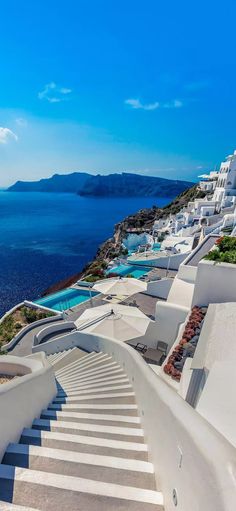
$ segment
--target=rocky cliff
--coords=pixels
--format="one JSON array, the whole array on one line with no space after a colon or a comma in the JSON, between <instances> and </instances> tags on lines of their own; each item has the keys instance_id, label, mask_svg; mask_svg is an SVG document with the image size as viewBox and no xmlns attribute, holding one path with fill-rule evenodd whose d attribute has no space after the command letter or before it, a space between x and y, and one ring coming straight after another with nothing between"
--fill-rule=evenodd
<instances>
[{"instance_id":1,"label":"rocky cliff","mask_svg":"<svg viewBox=\"0 0 236 511\"><path fill-rule=\"evenodd\" d=\"M138 232L142 232L147 231L152 228L154 221L161 218L166 217L171 214L176 214L185 206L191 201L197 198L203 198L206 194L198 190L196 184L194 186L186 190L179 195L171 202L163 208L154 207L140 210L136 213L128 216L115 226L113 237L107 240L99 247L94 260L88 263L81 273L79 273L52 286L44 292L48 294L64 288L74 283L83 276L88 275L92 275L99 278L99 274L102 274L103 270L113 258L122 254L122 241L128 232L135 230Z\"/></svg>"},{"instance_id":2,"label":"rocky cliff","mask_svg":"<svg viewBox=\"0 0 236 511\"><path fill-rule=\"evenodd\" d=\"M27 182L23 181L18 181L7 190L13 192L37 192L74 193L82 196L91 197L174 197L193 184L186 181L164 179L159 177L145 176L137 174L124 173L120 174L100 175L93 175L82 172L76 172L64 175L55 173L52 177L38 181Z\"/></svg>"}]
</instances>

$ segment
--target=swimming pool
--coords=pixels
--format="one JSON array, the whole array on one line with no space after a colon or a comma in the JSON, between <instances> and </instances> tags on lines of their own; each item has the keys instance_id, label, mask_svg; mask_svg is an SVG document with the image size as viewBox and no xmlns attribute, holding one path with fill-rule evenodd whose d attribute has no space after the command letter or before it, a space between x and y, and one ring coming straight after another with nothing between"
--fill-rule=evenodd
<instances>
[{"instance_id":1,"label":"swimming pool","mask_svg":"<svg viewBox=\"0 0 236 511\"><path fill-rule=\"evenodd\" d=\"M85 290L81 289L75 289L69 288L47 296L34 301L41 306L42 305L56 311L60 312L71 308L90 299L90 296L93 297L99 294L98 292Z\"/></svg>"},{"instance_id":2,"label":"swimming pool","mask_svg":"<svg viewBox=\"0 0 236 511\"><path fill-rule=\"evenodd\" d=\"M132 277L139 279L142 276L147 274L150 270L144 267L134 266L122 264L118 266L111 269L106 272L107 275L115 273L116 274L121 276L132 275Z\"/></svg>"},{"instance_id":3,"label":"swimming pool","mask_svg":"<svg viewBox=\"0 0 236 511\"><path fill-rule=\"evenodd\" d=\"M159 251L161 247L161 243L156 242L156 243L153 244L152 249L154 251Z\"/></svg>"}]
</instances>

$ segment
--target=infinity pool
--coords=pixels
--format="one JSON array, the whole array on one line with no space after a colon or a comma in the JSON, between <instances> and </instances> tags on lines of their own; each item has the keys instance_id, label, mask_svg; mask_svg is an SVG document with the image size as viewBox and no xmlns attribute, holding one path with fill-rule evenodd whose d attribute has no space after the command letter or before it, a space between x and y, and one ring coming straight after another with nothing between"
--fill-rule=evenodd
<instances>
[{"instance_id":1,"label":"infinity pool","mask_svg":"<svg viewBox=\"0 0 236 511\"><path fill-rule=\"evenodd\" d=\"M154 251L159 251L161 248L161 243L156 242L156 243L153 244L152 249Z\"/></svg>"},{"instance_id":2,"label":"infinity pool","mask_svg":"<svg viewBox=\"0 0 236 511\"><path fill-rule=\"evenodd\" d=\"M107 275L115 273L116 274L121 276L132 275L132 277L139 279L142 276L147 274L150 270L144 267L134 266L122 264L118 266L111 269L106 272Z\"/></svg>"},{"instance_id":3,"label":"infinity pool","mask_svg":"<svg viewBox=\"0 0 236 511\"><path fill-rule=\"evenodd\" d=\"M60 312L71 308L90 299L90 295L92 298L100 293L93 291L89 292L88 290L76 289L69 288L58 292L39 299L34 302L38 304L42 305L56 311Z\"/></svg>"}]
</instances>

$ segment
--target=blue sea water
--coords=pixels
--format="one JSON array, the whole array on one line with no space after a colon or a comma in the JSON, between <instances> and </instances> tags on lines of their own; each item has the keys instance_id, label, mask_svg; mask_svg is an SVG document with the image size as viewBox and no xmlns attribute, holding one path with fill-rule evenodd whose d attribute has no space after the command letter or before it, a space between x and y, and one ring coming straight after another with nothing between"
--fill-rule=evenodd
<instances>
[{"instance_id":1,"label":"blue sea water","mask_svg":"<svg viewBox=\"0 0 236 511\"><path fill-rule=\"evenodd\" d=\"M170 199L139 198L85 198L70 194L30 193L19 193L0 191L0 316L15 304L25 299L31 300L39 297L44 290L51 285L80 271L86 263L93 258L99 245L105 240L112 235L115 223L121 221L125 216L145 207L150 207L154 204L162 206L168 203Z\"/></svg>"}]
</instances>

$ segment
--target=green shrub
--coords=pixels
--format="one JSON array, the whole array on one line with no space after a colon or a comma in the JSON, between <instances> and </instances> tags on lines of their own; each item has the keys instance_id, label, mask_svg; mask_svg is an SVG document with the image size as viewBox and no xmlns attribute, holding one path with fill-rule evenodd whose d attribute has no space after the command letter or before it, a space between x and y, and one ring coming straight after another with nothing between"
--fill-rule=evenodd
<instances>
[{"instance_id":1,"label":"green shrub","mask_svg":"<svg viewBox=\"0 0 236 511\"><path fill-rule=\"evenodd\" d=\"M217 248L213 249L203 258L211 261L220 262L224 262L234 264L236 264L236 237L224 236L217 241Z\"/></svg>"},{"instance_id":2,"label":"green shrub","mask_svg":"<svg viewBox=\"0 0 236 511\"><path fill-rule=\"evenodd\" d=\"M87 282L95 282L100 280L100 277L95 275L91 275L84 278L86 279L83 279Z\"/></svg>"},{"instance_id":3,"label":"green shrub","mask_svg":"<svg viewBox=\"0 0 236 511\"><path fill-rule=\"evenodd\" d=\"M15 325L15 329L18 330L20 330L22 327L21 323L16 323Z\"/></svg>"}]
</instances>

